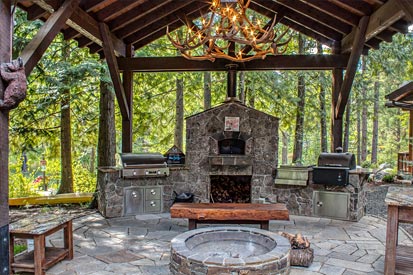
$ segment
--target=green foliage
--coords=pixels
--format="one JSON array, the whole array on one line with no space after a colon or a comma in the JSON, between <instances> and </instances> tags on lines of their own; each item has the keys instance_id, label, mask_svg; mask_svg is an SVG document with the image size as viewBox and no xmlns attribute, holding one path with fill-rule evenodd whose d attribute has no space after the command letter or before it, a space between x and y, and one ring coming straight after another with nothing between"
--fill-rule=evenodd
<instances>
[{"instance_id":1,"label":"green foliage","mask_svg":"<svg viewBox=\"0 0 413 275\"><path fill-rule=\"evenodd\" d=\"M14 247L14 255L18 255L17 254L22 252L26 250L27 249L27 245L23 243L21 244L15 244Z\"/></svg>"},{"instance_id":2,"label":"green foliage","mask_svg":"<svg viewBox=\"0 0 413 275\"><path fill-rule=\"evenodd\" d=\"M393 183L395 179L396 175L397 174L392 173L391 174L387 174L382 178L382 182L389 183Z\"/></svg>"},{"instance_id":3,"label":"green foliage","mask_svg":"<svg viewBox=\"0 0 413 275\"><path fill-rule=\"evenodd\" d=\"M13 198L16 197L23 197L35 195L39 189L39 183L36 179L37 170L30 170L26 173L22 173L21 170L22 163L20 161L9 164L9 197Z\"/></svg>"}]
</instances>

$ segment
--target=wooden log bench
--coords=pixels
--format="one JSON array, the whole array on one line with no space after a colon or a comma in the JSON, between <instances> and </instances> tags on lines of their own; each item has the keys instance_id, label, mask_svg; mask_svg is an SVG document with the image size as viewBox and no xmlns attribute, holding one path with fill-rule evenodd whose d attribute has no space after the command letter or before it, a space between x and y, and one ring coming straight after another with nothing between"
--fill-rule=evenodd
<instances>
[{"instance_id":1,"label":"wooden log bench","mask_svg":"<svg viewBox=\"0 0 413 275\"><path fill-rule=\"evenodd\" d=\"M198 224L202 223L219 224L260 224L261 229L269 230L269 220L289 220L289 213L285 204L278 203L276 204L265 204L243 203L176 203L170 208L171 218L188 218L188 230L196 229Z\"/></svg>"}]
</instances>

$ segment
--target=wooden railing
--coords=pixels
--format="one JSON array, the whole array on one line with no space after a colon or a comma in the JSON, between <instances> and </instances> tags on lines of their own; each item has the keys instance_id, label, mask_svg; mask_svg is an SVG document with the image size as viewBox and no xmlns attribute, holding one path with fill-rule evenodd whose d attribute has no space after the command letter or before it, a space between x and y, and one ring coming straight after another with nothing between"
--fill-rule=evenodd
<instances>
[{"instance_id":1,"label":"wooden railing","mask_svg":"<svg viewBox=\"0 0 413 275\"><path fill-rule=\"evenodd\" d=\"M398 155L398 159L397 163L398 167L398 172L401 173L412 174L412 166L409 162L409 153L407 152L399 152Z\"/></svg>"}]
</instances>

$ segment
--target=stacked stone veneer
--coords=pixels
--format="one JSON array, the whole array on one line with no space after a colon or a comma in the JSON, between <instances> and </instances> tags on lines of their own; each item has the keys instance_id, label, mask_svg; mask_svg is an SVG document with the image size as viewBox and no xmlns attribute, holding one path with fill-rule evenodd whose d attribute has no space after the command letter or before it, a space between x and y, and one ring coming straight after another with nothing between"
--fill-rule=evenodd
<instances>
[{"instance_id":1,"label":"stacked stone veneer","mask_svg":"<svg viewBox=\"0 0 413 275\"><path fill-rule=\"evenodd\" d=\"M186 182L174 184L175 189L192 192L196 195L197 201L210 202L210 175L224 175L251 176L251 202L258 202L261 197L272 196L273 192L275 170L277 166L278 144L278 119L255 109L250 108L236 101L230 101L219 106L186 118L186 165L188 172ZM220 155L218 151L218 141L229 138L241 139L245 141L245 155ZM239 132L224 131L225 117L239 117Z\"/></svg>"}]
</instances>

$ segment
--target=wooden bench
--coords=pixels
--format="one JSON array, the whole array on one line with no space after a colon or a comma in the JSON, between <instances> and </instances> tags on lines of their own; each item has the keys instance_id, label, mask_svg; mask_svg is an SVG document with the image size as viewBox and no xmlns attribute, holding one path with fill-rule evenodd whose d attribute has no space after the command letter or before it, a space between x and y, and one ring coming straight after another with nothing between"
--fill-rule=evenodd
<instances>
[{"instance_id":1,"label":"wooden bench","mask_svg":"<svg viewBox=\"0 0 413 275\"><path fill-rule=\"evenodd\" d=\"M9 248L10 260L10 266L11 274L18 272L30 272L36 275L44 275L46 270L58 262L64 259L73 259L73 246L72 223L72 218L53 215L47 215L39 217L23 219L11 224L10 225L10 244ZM33 239L34 245L34 250L29 252L25 252L16 256L14 254L14 247L15 239ZM64 248L46 247L46 237L63 229Z\"/></svg>"},{"instance_id":2,"label":"wooden bench","mask_svg":"<svg viewBox=\"0 0 413 275\"><path fill-rule=\"evenodd\" d=\"M289 220L289 214L288 210L284 204L264 204L242 203L176 203L170 208L171 218L188 218L189 220L188 226L189 230L196 229L198 223L225 224L260 224L261 229L269 230L269 220Z\"/></svg>"}]
</instances>

